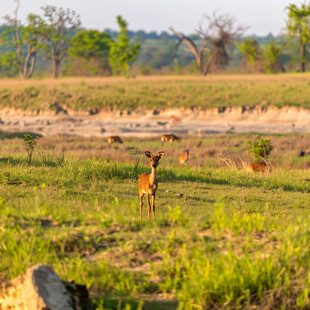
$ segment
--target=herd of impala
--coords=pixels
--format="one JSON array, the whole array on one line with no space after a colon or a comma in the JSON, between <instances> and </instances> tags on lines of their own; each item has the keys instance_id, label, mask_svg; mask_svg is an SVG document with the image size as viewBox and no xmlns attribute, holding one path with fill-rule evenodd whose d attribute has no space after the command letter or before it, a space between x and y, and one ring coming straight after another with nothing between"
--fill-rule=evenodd
<instances>
[{"instance_id":1,"label":"herd of impala","mask_svg":"<svg viewBox=\"0 0 310 310\"><path fill-rule=\"evenodd\" d=\"M164 157L165 153L164 151L160 151L157 155L153 155L150 151L145 151L146 157L150 159L151 165L151 174L144 173L139 176L138 183L139 188L140 210L140 221L142 221L142 215L143 203L142 199L145 193L146 196L148 211L148 220L150 220L150 212L152 211L153 218L155 221L155 196L158 185L157 179L156 172L160 159ZM247 171L252 173L257 172L265 172L269 168L267 162L260 162L258 163L249 163L247 167ZM171 143L175 142L179 142L182 140L174 134L167 134L161 136L161 143L169 142ZM183 155L180 155L178 159L180 166L186 166L189 159L189 150L185 150ZM107 140L109 144L116 143L123 143L122 139L118 136L109 136ZM150 196L152 196L152 206L150 203Z\"/></svg>"}]
</instances>

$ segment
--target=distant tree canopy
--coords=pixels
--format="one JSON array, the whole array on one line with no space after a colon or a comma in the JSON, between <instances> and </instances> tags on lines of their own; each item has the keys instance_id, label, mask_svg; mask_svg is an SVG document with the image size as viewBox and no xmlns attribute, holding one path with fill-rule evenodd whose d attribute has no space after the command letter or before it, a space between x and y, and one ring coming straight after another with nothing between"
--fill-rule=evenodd
<instances>
[{"instance_id":1,"label":"distant tree canopy","mask_svg":"<svg viewBox=\"0 0 310 310\"><path fill-rule=\"evenodd\" d=\"M268 72L274 72L272 73L280 72L284 72L285 70L280 58L281 55L284 49L284 44L278 41L273 38L271 38L269 44L264 46L263 47L263 55L266 63L265 66L265 71Z\"/></svg>"},{"instance_id":2,"label":"distant tree canopy","mask_svg":"<svg viewBox=\"0 0 310 310\"><path fill-rule=\"evenodd\" d=\"M107 58L109 53L110 47L112 40L109 34L105 32L101 32L97 30L82 30L76 33L72 38L70 42L71 47L68 51L69 56L78 57L89 59L92 58Z\"/></svg>"},{"instance_id":3,"label":"distant tree canopy","mask_svg":"<svg viewBox=\"0 0 310 310\"><path fill-rule=\"evenodd\" d=\"M254 66L261 56L261 53L259 43L256 39L251 38L247 38L242 41L242 42L237 44L238 47L242 54L244 64L247 66Z\"/></svg>"},{"instance_id":4,"label":"distant tree canopy","mask_svg":"<svg viewBox=\"0 0 310 310\"><path fill-rule=\"evenodd\" d=\"M48 56L52 59L53 71L53 77L57 78L59 74L59 68L62 61L67 54L69 47L69 43L71 39L71 33L79 28L81 24L80 17L73 11L69 9L58 8L49 5L41 8L43 12L43 16L32 14L28 15L28 22L33 33L43 37L44 40L45 50Z\"/></svg>"},{"instance_id":5,"label":"distant tree canopy","mask_svg":"<svg viewBox=\"0 0 310 310\"><path fill-rule=\"evenodd\" d=\"M242 55L242 59L243 63L248 70L255 71L264 71L269 73L284 72L285 70L281 61L280 58L284 48L283 44L271 37L268 44L261 45L256 39L249 37L236 45L240 51Z\"/></svg>"},{"instance_id":6,"label":"distant tree canopy","mask_svg":"<svg viewBox=\"0 0 310 310\"><path fill-rule=\"evenodd\" d=\"M17 4L13 17L7 16L4 17L6 24L5 30L0 34L0 44L6 48L6 52L0 54L0 66L1 72L3 72L9 76L14 76L18 72L21 79L27 79L32 77L35 67L37 53L41 46L42 36L35 34L29 25L22 25L18 18L18 12L20 5L20 0L14 0Z\"/></svg>"},{"instance_id":7,"label":"distant tree canopy","mask_svg":"<svg viewBox=\"0 0 310 310\"><path fill-rule=\"evenodd\" d=\"M118 36L110 45L110 63L113 75L123 74L128 75L129 71L129 63L134 61L137 57L140 51L140 44L139 42L132 45L130 44L130 40L127 34L127 30L128 24L121 16L117 16L117 23L120 28L120 32Z\"/></svg>"},{"instance_id":8,"label":"distant tree canopy","mask_svg":"<svg viewBox=\"0 0 310 310\"><path fill-rule=\"evenodd\" d=\"M73 74L77 74L84 75L94 74L105 75L110 73L109 56L110 47L112 40L111 36L105 32L101 32L97 30L80 30L73 36L70 42L70 49L68 50L68 54L73 60L72 68L70 69Z\"/></svg>"},{"instance_id":9,"label":"distant tree canopy","mask_svg":"<svg viewBox=\"0 0 310 310\"><path fill-rule=\"evenodd\" d=\"M19 22L18 15L20 0L13 0L17 5L12 15L4 18L6 24L0 25L0 76L15 77L19 75L21 79L31 78L34 74L42 77L46 76L48 67L52 65L53 76L57 78L61 71L61 75L82 75L86 76L107 75L129 75L130 73L153 74L183 73L206 74L225 71L232 72L270 72L295 71L298 67L300 71L306 71L307 64L310 60L309 46L310 38L310 2L298 5L290 4L287 8L287 36L280 36L275 37L271 34L261 37L253 35L246 38L241 37L245 28L237 25L236 20L228 15L217 15L205 16L196 33L185 35L171 28L171 32L147 32L143 30L133 31L128 30L128 22L120 16L117 16L118 31L106 29L105 31L91 30L82 30L79 15L69 9L65 9L48 6L42 8L41 15L29 14L25 22Z\"/></svg>"},{"instance_id":10,"label":"distant tree canopy","mask_svg":"<svg viewBox=\"0 0 310 310\"><path fill-rule=\"evenodd\" d=\"M306 72L307 56L307 47L309 43L310 39L310 3L305 3L298 7L294 4L291 4L287 7L288 13L287 27L289 36L298 40L300 49L300 72Z\"/></svg>"}]
</instances>

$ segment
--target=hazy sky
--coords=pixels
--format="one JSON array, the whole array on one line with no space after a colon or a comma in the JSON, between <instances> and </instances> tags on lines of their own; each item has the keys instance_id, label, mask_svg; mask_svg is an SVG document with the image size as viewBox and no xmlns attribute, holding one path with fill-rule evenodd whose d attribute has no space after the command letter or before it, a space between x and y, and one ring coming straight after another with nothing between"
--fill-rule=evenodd
<instances>
[{"instance_id":1,"label":"hazy sky","mask_svg":"<svg viewBox=\"0 0 310 310\"><path fill-rule=\"evenodd\" d=\"M130 30L160 31L168 31L170 26L187 34L194 33L202 19L204 14L209 14L216 10L222 14L228 13L236 18L240 24L248 26L247 34L267 35L268 33L279 34L285 25L286 6L290 3L300 4L301 1L290 0L197 0L20 0L21 4L19 15L22 20L30 13L40 13L40 7L48 4L74 9L81 17L82 23L84 27L102 30L106 28L117 29L116 20L116 15L120 14L128 21ZM12 15L15 5L14 0L0 0L0 15L1 17L7 14Z\"/></svg>"}]
</instances>

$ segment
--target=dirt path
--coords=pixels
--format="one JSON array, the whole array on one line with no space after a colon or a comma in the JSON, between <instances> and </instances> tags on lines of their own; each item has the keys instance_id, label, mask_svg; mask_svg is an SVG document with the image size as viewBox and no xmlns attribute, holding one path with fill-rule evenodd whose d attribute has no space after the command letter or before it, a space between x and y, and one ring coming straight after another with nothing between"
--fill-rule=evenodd
<instances>
[{"instance_id":1,"label":"dirt path","mask_svg":"<svg viewBox=\"0 0 310 310\"><path fill-rule=\"evenodd\" d=\"M161 111L154 110L130 112L104 113L85 116L60 114L56 115L18 115L13 112L9 113L2 113L1 118L0 130L4 131L19 132L34 132L46 136L60 134L64 135L93 136L106 136L114 134L126 136L150 137L172 132L182 135L198 135L232 133L248 133L252 132L259 133L301 133L310 132L310 110L298 108L291 108L285 107L280 109L272 107L264 110L257 108L250 110L244 110L240 107L222 111L216 109L204 111L196 111L181 109L173 109Z\"/></svg>"}]
</instances>

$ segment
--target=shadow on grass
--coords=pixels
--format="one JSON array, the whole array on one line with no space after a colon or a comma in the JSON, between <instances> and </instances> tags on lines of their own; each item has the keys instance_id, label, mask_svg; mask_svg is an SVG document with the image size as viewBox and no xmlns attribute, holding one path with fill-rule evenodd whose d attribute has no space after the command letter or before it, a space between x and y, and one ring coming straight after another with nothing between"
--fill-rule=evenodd
<instances>
[{"instance_id":1,"label":"shadow on grass","mask_svg":"<svg viewBox=\"0 0 310 310\"><path fill-rule=\"evenodd\" d=\"M211 173L207 171L181 171L177 169L163 168L158 173L158 180L163 183L167 182L171 183L182 182L195 182L207 184L233 186L247 188L263 188L268 190L275 189L280 189L286 191L290 191L310 193L310 186L307 184L298 184L283 178L261 177L251 177L244 174L234 173L228 171L227 175L220 171L219 173ZM67 174L78 176L86 181L109 180L113 179L122 181L127 180L138 180L139 175L147 171L145 166L140 166L138 161L136 165L124 164L117 162L108 162L105 160L98 160L97 162L89 161L76 161L71 164L66 165L64 156L59 157L50 155L35 157L30 166L39 167L57 167L64 166ZM0 162L7 163L11 165L27 165L28 161L25 157L14 158L10 156L1 158Z\"/></svg>"},{"instance_id":2,"label":"shadow on grass","mask_svg":"<svg viewBox=\"0 0 310 310\"><path fill-rule=\"evenodd\" d=\"M108 296L102 296L98 297L95 297L91 300L97 305L97 309L110 309L114 310L123 309L128 309L128 308L132 310L140 309L147 310L174 310L178 308L178 302L176 301L166 301L162 300L156 301L143 301L143 305L137 301L124 298L114 299L116 298L111 298Z\"/></svg>"},{"instance_id":3,"label":"shadow on grass","mask_svg":"<svg viewBox=\"0 0 310 310\"><path fill-rule=\"evenodd\" d=\"M10 164L14 166L17 165L28 163L29 162L25 159L21 158L14 158L10 156L6 156L8 157L4 157L0 158L0 163L6 164Z\"/></svg>"},{"instance_id":4,"label":"shadow on grass","mask_svg":"<svg viewBox=\"0 0 310 310\"><path fill-rule=\"evenodd\" d=\"M25 165L37 167L58 167L63 165L64 163L64 156L62 156L58 158L54 158L47 156L46 156L41 159L33 159L30 165L29 162L27 158L25 158L19 157L15 158L11 156L6 156L8 157L4 157L0 158L0 165L1 163L5 164L9 164L13 166Z\"/></svg>"},{"instance_id":5,"label":"shadow on grass","mask_svg":"<svg viewBox=\"0 0 310 310\"><path fill-rule=\"evenodd\" d=\"M241 179L227 176L227 178L221 177L215 178L211 176L195 175L175 175L173 176L170 171L169 176L163 175L159 175L160 182L164 183L193 182L197 182L209 184L220 185L228 185L232 186L254 188L252 187L260 188L273 189L277 189L281 188L285 191L305 192L310 193L310 187L306 185L301 185L289 183L285 183L285 181L276 181L272 179L262 178L264 179L254 178L249 178L245 177Z\"/></svg>"},{"instance_id":6,"label":"shadow on grass","mask_svg":"<svg viewBox=\"0 0 310 310\"><path fill-rule=\"evenodd\" d=\"M31 132L5 132L0 130L0 137L1 141L3 139L10 139L19 138L23 138L24 134L27 133L32 135L33 136L43 137L41 136L43 135Z\"/></svg>"}]
</instances>

